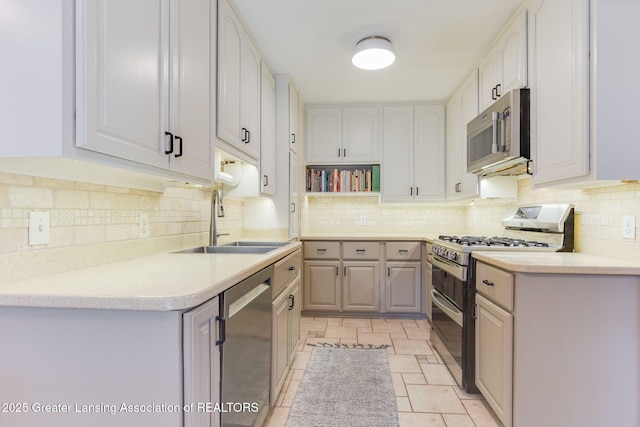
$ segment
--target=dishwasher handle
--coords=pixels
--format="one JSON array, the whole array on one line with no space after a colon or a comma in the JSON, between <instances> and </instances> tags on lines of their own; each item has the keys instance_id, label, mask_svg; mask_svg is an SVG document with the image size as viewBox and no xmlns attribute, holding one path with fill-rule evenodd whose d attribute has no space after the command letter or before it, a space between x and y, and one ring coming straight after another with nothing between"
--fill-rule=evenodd
<instances>
[{"instance_id":1,"label":"dishwasher handle","mask_svg":"<svg viewBox=\"0 0 640 427\"><path fill-rule=\"evenodd\" d=\"M225 318L224 318L220 316L216 316L215 319L216 322L219 322L218 327L218 331L220 339L215 341L215 345L223 345L226 339L226 329Z\"/></svg>"}]
</instances>

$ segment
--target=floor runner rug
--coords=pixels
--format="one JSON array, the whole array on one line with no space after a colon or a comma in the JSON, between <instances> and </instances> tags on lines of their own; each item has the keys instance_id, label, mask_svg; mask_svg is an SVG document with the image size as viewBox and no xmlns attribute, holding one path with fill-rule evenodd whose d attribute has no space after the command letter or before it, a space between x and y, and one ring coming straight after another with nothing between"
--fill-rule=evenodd
<instances>
[{"instance_id":1,"label":"floor runner rug","mask_svg":"<svg viewBox=\"0 0 640 427\"><path fill-rule=\"evenodd\" d=\"M357 348L345 348L316 346L314 347L288 416L286 427L328 427L333 426L348 427L389 427L398 426L397 403L389 366L387 349L368 346Z\"/></svg>"}]
</instances>

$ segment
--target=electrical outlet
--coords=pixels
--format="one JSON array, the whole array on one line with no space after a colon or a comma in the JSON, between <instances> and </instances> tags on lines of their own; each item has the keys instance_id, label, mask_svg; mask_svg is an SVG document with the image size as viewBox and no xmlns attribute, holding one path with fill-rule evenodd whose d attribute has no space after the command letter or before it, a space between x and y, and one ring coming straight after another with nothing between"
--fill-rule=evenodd
<instances>
[{"instance_id":1,"label":"electrical outlet","mask_svg":"<svg viewBox=\"0 0 640 427\"><path fill-rule=\"evenodd\" d=\"M140 213L139 216L139 238L148 238L150 235L150 227L149 223L148 214L144 213Z\"/></svg>"},{"instance_id":2,"label":"electrical outlet","mask_svg":"<svg viewBox=\"0 0 640 427\"><path fill-rule=\"evenodd\" d=\"M635 239L635 216L631 215L624 215L622 219L623 219L622 224L623 222L622 237L625 239Z\"/></svg>"},{"instance_id":3,"label":"electrical outlet","mask_svg":"<svg viewBox=\"0 0 640 427\"><path fill-rule=\"evenodd\" d=\"M28 243L30 246L39 245L45 245L50 243L50 212L39 212L33 211L29 212Z\"/></svg>"},{"instance_id":4,"label":"electrical outlet","mask_svg":"<svg viewBox=\"0 0 640 427\"><path fill-rule=\"evenodd\" d=\"M360 225L366 225L366 216L364 215L360 215Z\"/></svg>"}]
</instances>

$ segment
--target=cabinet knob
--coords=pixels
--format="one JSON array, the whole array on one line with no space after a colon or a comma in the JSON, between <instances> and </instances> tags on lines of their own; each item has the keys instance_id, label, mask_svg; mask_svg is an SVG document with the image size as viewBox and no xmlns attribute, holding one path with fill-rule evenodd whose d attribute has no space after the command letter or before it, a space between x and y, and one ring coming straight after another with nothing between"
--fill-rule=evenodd
<instances>
[{"instance_id":1,"label":"cabinet knob","mask_svg":"<svg viewBox=\"0 0 640 427\"><path fill-rule=\"evenodd\" d=\"M292 137L291 143L293 144L296 143L296 135L292 133L291 135Z\"/></svg>"},{"instance_id":2,"label":"cabinet knob","mask_svg":"<svg viewBox=\"0 0 640 427\"><path fill-rule=\"evenodd\" d=\"M295 269L295 267L293 266L291 266L287 269L290 271L294 271Z\"/></svg>"},{"instance_id":3,"label":"cabinet knob","mask_svg":"<svg viewBox=\"0 0 640 427\"><path fill-rule=\"evenodd\" d=\"M483 279L485 280L482 280L482 283L486 284L488 286L494 286L494 283L487 280L488 279Z\"/></svg>"}]
</instances>

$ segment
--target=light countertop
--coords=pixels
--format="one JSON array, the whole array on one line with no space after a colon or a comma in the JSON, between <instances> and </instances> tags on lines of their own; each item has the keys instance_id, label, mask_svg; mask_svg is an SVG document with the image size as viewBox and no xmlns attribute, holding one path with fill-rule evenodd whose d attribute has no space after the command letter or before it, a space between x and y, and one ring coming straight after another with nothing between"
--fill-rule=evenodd
<instances>
[{"instance_id":1,"label":"light countertop","mask_svg":"<svg viewBox=\"0 0 640 427\"><path fill-rule=\"evenodd\" d=\"M40 277L0 284L0 306L109 309L163 311L182 310L197 306L301 247L301 242L292 242L266 254L183 254L167 253L142 257L129 260Z\"/></svg>"},{"instance_id":2,"label":"light countertop","mask_svg":"<svg viewBox=\"0 0 640 427\"><path fill-rule=\"evenodd\" d=\"M619 259L581 253L549 252L516 252L484 251L473 251L472 256L476 259L508 271L519 273L560 274L611 275L640 275L640 262Z\"/></svg>"},{"instance_id":3,"label":"light countertop","mask_svg":"<svg viewBox=\"0 0 640 427\"><path fill-rule=\"evenodd\" d=\"M307 234L301 237L302 241L315 241L319 240L328 241L425 241L430 243L439 236L436 234L426 234L418 233L414 234L402 233L398 234L370 233L356 233L345 235L337 236L334 234L327 234L320 233L316 234Z\"/></svg>"}]
</instances>

